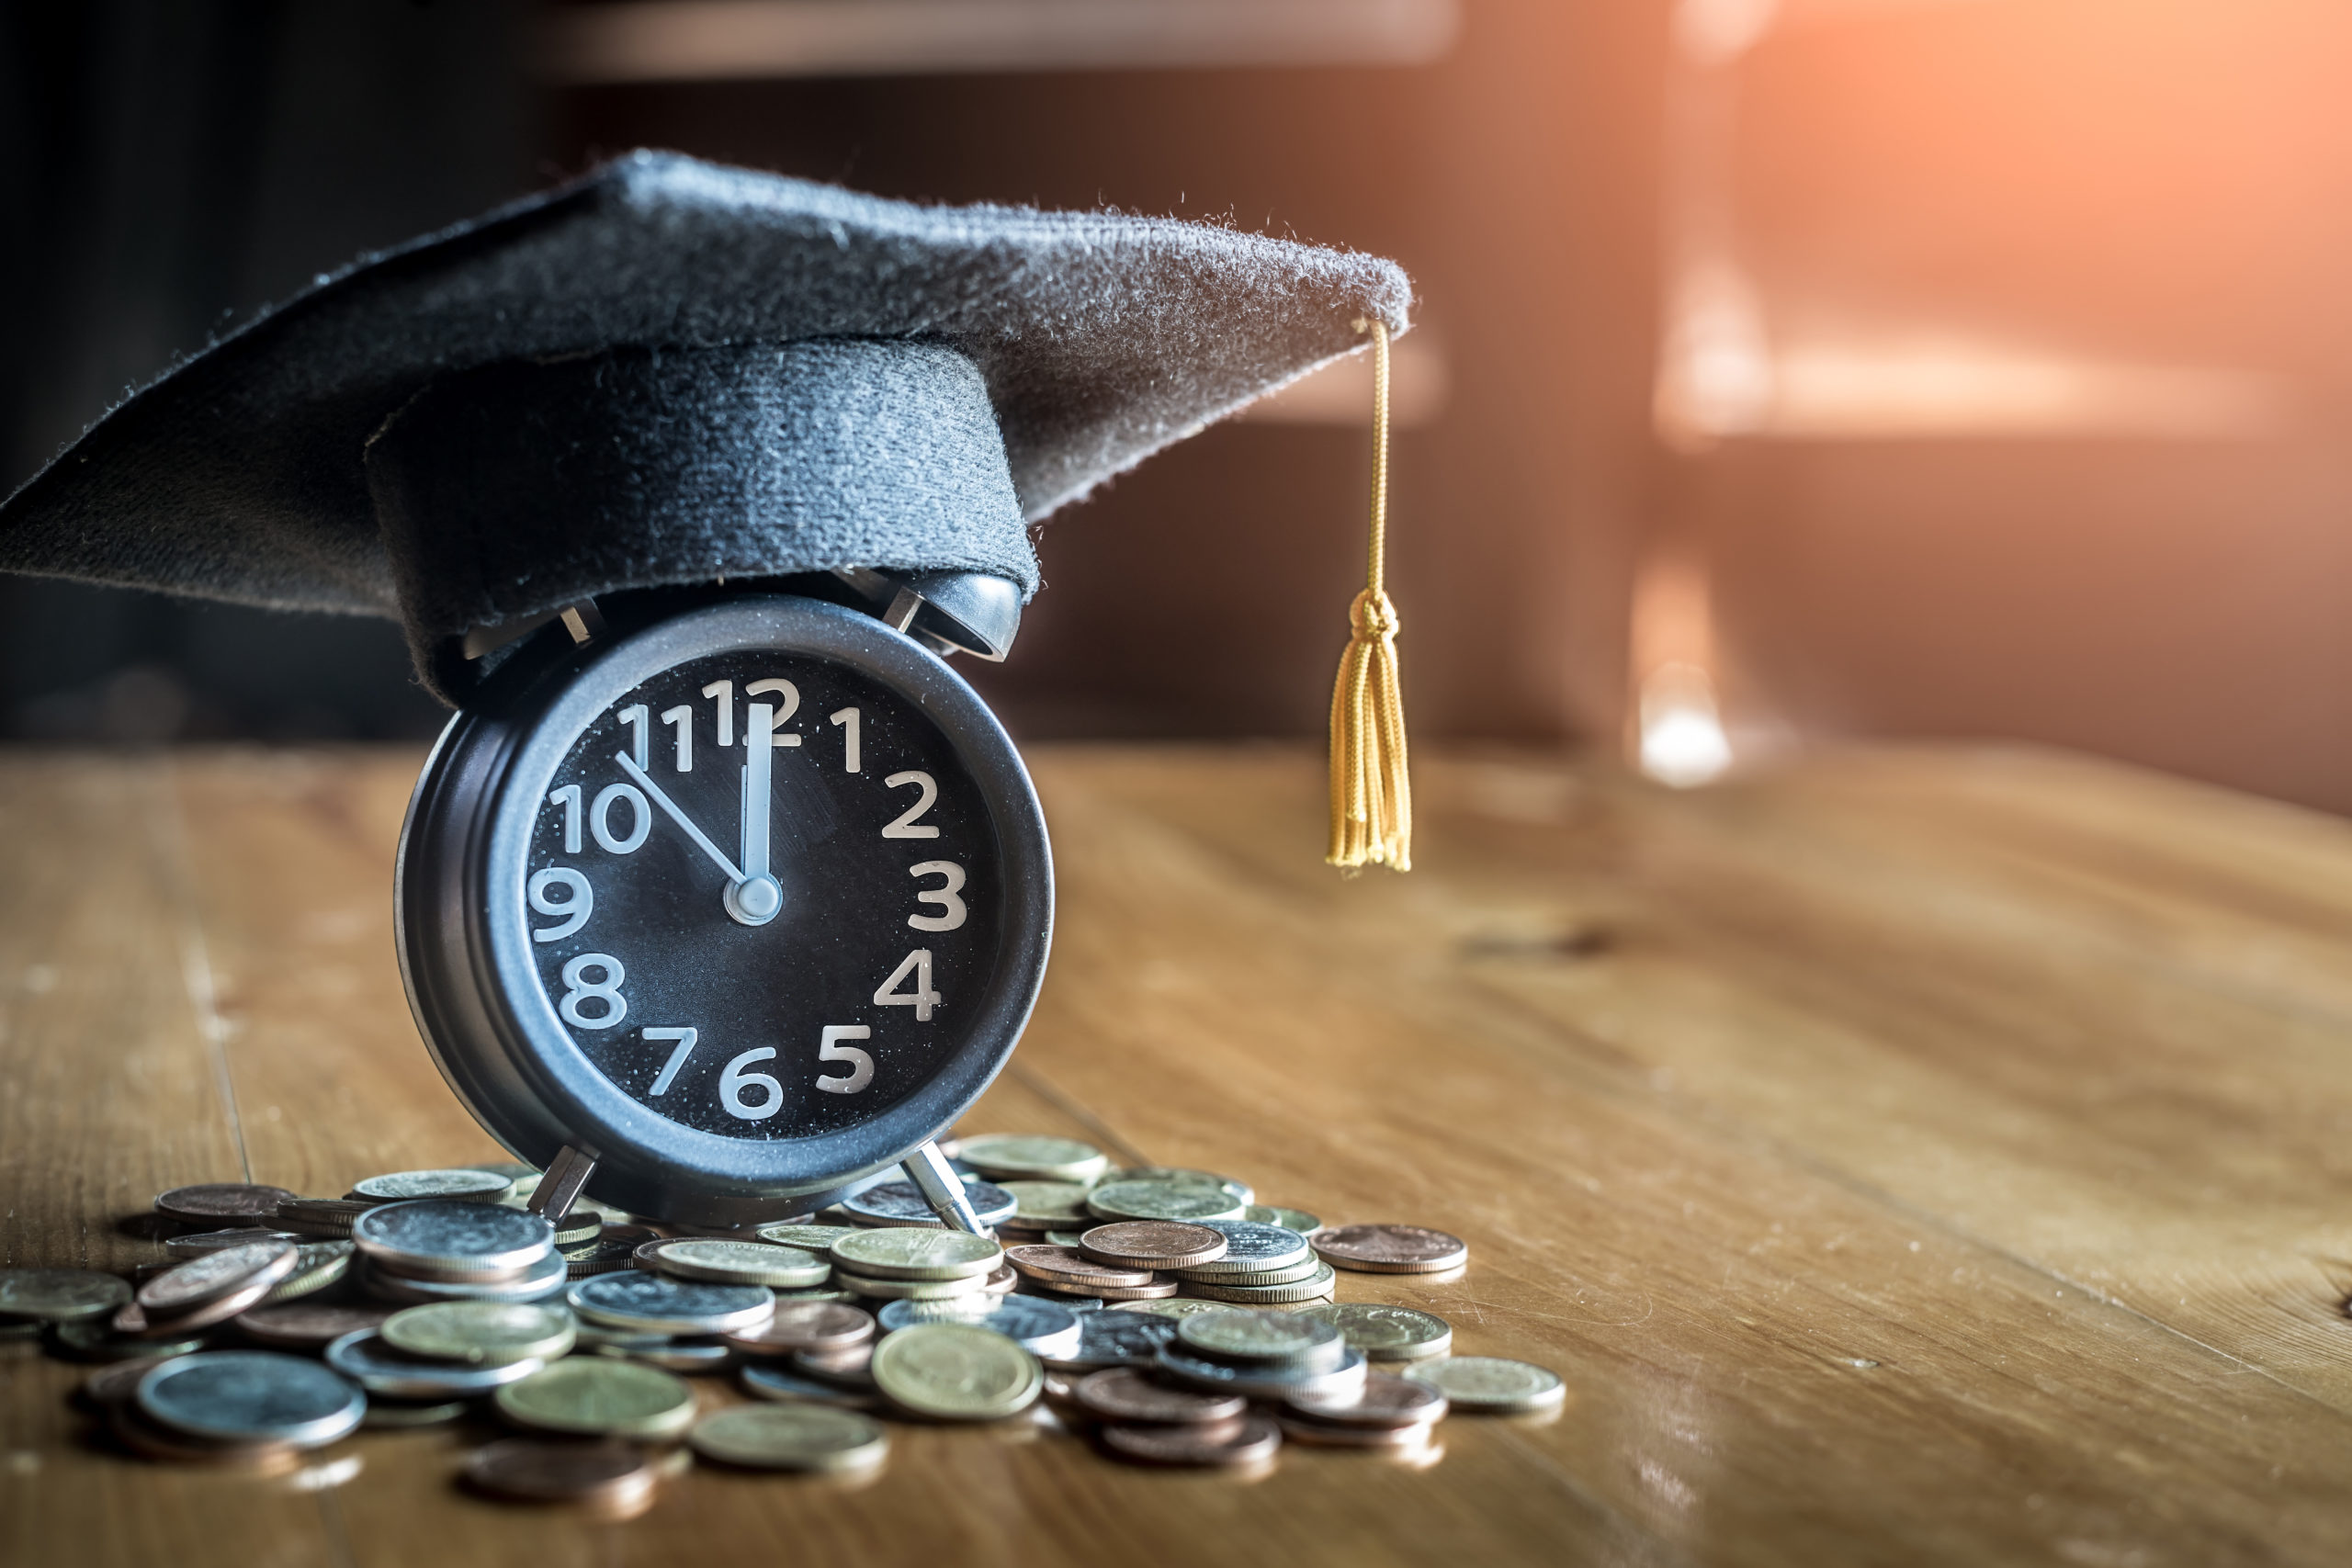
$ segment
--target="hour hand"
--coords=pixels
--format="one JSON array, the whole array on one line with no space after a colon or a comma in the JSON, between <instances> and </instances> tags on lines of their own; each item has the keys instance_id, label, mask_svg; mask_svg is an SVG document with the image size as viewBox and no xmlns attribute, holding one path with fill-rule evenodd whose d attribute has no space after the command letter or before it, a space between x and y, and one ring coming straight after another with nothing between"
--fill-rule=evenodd
<instances>
[{"instance_id":1,"label":"hour hand","mask_svg":"<svg viewBox=\"0 0 2352 1568\"><path fill-rule=\"evenodd\" d=\"M730 893L743 879L742 874L734 863L681 809L653 781L625 750L616 754L616 761L624 772L728 876Z\"/></svg>"}]
</instances>

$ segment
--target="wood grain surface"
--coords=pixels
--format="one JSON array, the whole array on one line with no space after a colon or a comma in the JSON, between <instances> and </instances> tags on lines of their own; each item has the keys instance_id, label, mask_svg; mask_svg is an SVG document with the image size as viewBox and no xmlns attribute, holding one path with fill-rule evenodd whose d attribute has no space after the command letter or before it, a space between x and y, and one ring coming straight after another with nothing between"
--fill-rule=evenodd
<instances>
[{"instance_id":1,"label":"wood grain surface","mask_svg":"<svg viewBox=\"0 0 2352 1568\"><path fill-rule=\"evenodd\" d=\"M0 1562L6 1563L1386 1563L2335 1562L2352 1543L2352 826L2175 782L2045 753L1957 750L1847 753L1690 795L1529 754L1422 757L1415 874L1342 880L1320 865L1320 763L1295 750L1041 749L1031 756L1055 837L1061 903L1052 973L1023 1048L964 1130L1060 1131L1133 1159L1216 1168L1329 1220L1425 1223L1470 1240L1471 1271L1451 1284L1343 1275L1343 1297L1421 1304L1455 1323L1457 1351L1532 1359L1568 1379L1570 1404L1551 1421L1449 1420L1440 1462L1419 1468L1295 1448L1255 1482L1119 1467L1044 1420L976 1430L898 1426L888 1468L855 1487L694 1469L627 1523L478 1501L451 1480L487 1427L362 1435L271 1481L124 1459L68 1400L84 1369L0 1340ZM331 1195L369 1172L498 1156L439 1081L411 1024L390 950L391 857L416 754L254 750L0 760L0 1264L129 1268L161 1252L128 1224L164 1186L245 1178Z\"/></svg>"}]
</instances>

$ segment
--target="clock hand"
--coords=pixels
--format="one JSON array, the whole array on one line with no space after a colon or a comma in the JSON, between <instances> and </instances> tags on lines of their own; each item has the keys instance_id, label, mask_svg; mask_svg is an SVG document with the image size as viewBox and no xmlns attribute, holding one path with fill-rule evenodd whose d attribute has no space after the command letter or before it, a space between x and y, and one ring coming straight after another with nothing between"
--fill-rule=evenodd
<instances>
[{"instance_id":1,"label":"clock hand","mask_svg":"<svg viewBox=\"0 0 2352 1568\"><path fill-rule=\"evenodd\" d=\"M781 911L782 887L769 871L769 852L775 706L769 703L749 704L745 741L747 759L743 771L741 829L741 880L728 888L722 899L730 917L747 925L764 924Z\"/></svg>"},{"instance_id":2,"label":"clock hand","mask_svg":"<svg viewBox=\"0 0 2352 1568\"><path fill-rule=\"evenodd\" d=\"M621 768L729 877L730 888L742 880L742 874L729 859L685 815L635 761L626 750L616 753L616 761Z\"/></svg>"}]
</instances>

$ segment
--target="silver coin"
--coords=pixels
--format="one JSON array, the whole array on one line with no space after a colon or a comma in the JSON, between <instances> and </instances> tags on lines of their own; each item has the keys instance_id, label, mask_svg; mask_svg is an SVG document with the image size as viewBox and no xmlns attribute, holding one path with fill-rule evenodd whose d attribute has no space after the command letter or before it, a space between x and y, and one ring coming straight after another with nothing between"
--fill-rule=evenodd
<instances>
[{"instance_id":1,"label":"silver coin","mask_svg":"<svg viewBox=\"0 0 2352 1568\"><path fill-rule=\"evenodd\" d=\"M1454 1411L1496 1414L1515 1414L1550 1409L1565 1403L1566 1386L1557 1373L1533 1364L1501 1358L1468 1357L1431 1360L1407 1368L1402 1376L1428 1385L1446 1396Z\"/></svg>"},{"instance_id":2,"label":"silver coin","mask_svg":"<svg viewBox=\"0 0 2352 1568\"><path fill-rule=\"evenodd\" d=\"M1224 1362L1259 1366L1305 1365L1319 1359L1328 1364L1330 1349L1345 1343L1336 1325L1313 1318L1276 1312L1236 1310L1187 1317L1180 1321L1180 1337L1187 1351Z\"/></svg>"},{"instance_id":3,"label":"silver coin","mask_svg":"<svg viewBox=\"0 0 2352 1568\"><path fill-rule=\"evenodd\" d=\"M1304 1236L1310 1236L1323 1225L1318 1216L1300 1210L1278 1206L1253 1204L1246 1209L1243 1218L1248 1222L1271 1224L1289 1229Z\"/></svg>"},{"instance_id":4,"label":"silver coin","mask_svg":"<svg viewBox=\"0 0 2352 1568\"><path fill-rule=\"evenodd\" d=\"M1093 1371L1114 1366L1153 1364L1159 1350L1177 1339L1181 1319L1117 1312L1091 1314L1080 1321L1079 1340L1072 1349L1057 1357L1039 1353L1055 1371Z\"/></svg>"},{"instance_id":5,"label":"silver coin","mask_svg":"<svg viewBox=\"0 0 2352 1568\"><path fill-rule=\"evenodd\" d=\"M492 1203L429 1199L385 1204L368 1211L355 1223L351 1236L362 1251L394 1271L475 1272L496 1273L522 1270L548 1258L555 1250L555 1230L544 1217Z\"/></svg>"},{"instance_id":6,"label":"silver coin","mask_svg":"<svg viewBox=\"0 0 2352 1568\"><path fill-rule=\"evenodd\" d=\"M1329 1264L1320 1262L1294 1278L1252 1283L1252 1277L1189 1280L1184 1288L1196 1296L1244 1304L1274 1304L1329 1300L1334 1292L1337 1275Z\"/></svg>"},{"instance_id":7,"label":"silver coin","mask_svg":"<svg viewBox=\"0 0 2352 1568\"><path fill-rule=\"evenodd\" d=\"M844 1235L856 1234L861 1227L847 1225L831 1225L793 1222L764 1224L756 1228L757 1237L767 1242L797 1247L820 1255L829 1255L831 1244Z\"/></svg>"},{"instance_id":8,"label":"silver coin","mask_svg":"<svg viewBox=\"0 0 2352 1568\"><path fill-rule=\"evenodd\" d=\"M234 1247L280 1240L298 1241L301 1238L293 1234L265 1227L243 1227L186 1234L167 1238L164 1245L167 1255L175 1258L190 1258Z\"/></svg>"},{"instance_id":9,"label":"silver coin","mask_svg":"<svg viewBox=\"0 0 2352 1568\"><path fill-rule=\"evenodd\" d=\"M47 1321L111 1314L132 1300L132 1287L119 1277L93 1270L64 1269L0 1269L0 1314Z\"/></svg>"},{"instance_id":10,"label":"silver coin","mask_svg":"<svg viewBox=\"0 0 2352 1568\"><path fill-rule=\"evenodd\" d=\"M346 1275L356 1254L353 1244L340 1239L298 1242L296 1268L290 1274L275 1283L262 1300L262 1304L275 1304L316 1293L335 1284Z\"/></svg>"},{"instance_id":11,"label":"silver coin","mask_svg":"<svg viewBox=\"0 0 2352 1568\"><path fill-rule=\"evenodd\" d=\"M206 1351L166 1360L140 1379L135 1396L140 1411L171 1430L216 1441L317 1446L341 1438L357 1427L368 1404L363 1393L337 1372L304 1358L268 1351Z\"/></svg>"},{"instance_id":12,"label":"silver coin","mask_svg":"<svg viewBox=\"0 0 2352 1568\"><path fill-rule=\"evenodd\" d=\"M1080 1342L1082 1318L1060 1304L1027 1297L989 1295L932 1301L895 1300L884 1303L876 1316L884 1333L927 1323L962 1323L985 1327L1012 1338L1044 1360L1073 1351Z\"/></svg>"},{"instance_id":13,"label":"silver coin","mask_svg":"<svg viewBox=\"0 0 2352 1568\"><path fill-rule=\"evenodd\" d=\"M1194 1224L1206 1219L1239 1220L1247 1203L1226 1188L1204 1183L1122 1178L1097 1185L1087 1196L1089 1212L1102 1220L1163 1220Z\"/></svg>"},{"instance_id":14,"label":"silver coin","mask_svg":"<svg viewBox=\"0 0 2352 1568\"><path fill-rule=\"evenodd\" d=\"M942 1226L942 1223L912 1180L895 1180L877 1184L846 1201L841 1207L860 1223L870 1225ZM1017 1213L1018 1203L1012 1194L985 1180L967 1179L965 1183L966 1195L982 1226L993 1226Z\"/></svg>"},{"instance_id":15,"label":"silver coin","mask_svg":"<svg viewBox=\"0 0 2352 1568\"><path fill-rule=\"evenodd\" d=\"M559 1254L551 1253L517 1278L469 1281L402 1277L383 1269L372 1259L361 1258L359 1279L364 1292L379 1299L410 1304L446 1301L470 1300L518 1303L542 1302L561 1293L569 1277L567 1261Z\"/></svg>"},{"instance_id":16,"label":"silver coin","mask_svg":"<svg viewBox=\"0 0 2352 1568\"><path fill-rule=\"evenodd\" d=\"M385 1201L428 1198L453 1198L495 1202L506 1197L515 1185L512 1178L473 1168L448 1168L405 1171L370 1177L355 1184L351 1195L355 1200L363 1198Z\"/></svg>"},{"instance_id":17,"label":"silver coin","mask_svg":"<svg viewBox=\"0 0 2352 1568\"><path fill-rule=\"evenodd\" d=\"M731 1348L724 1341L704 1337L639 1335L622 1341L609 1341L590 1347L587 1353L631 1360L676 1373L690 1375L723 1371L732 1360Z\"/></svg>"},{"instance_id":18,"label":"silver coin","mask_svg":"<svg viewBox=\"0 0 2352 1568\"><path fill-rule=\"evenodd\" d=\"M1186 1168L1151 1168L1146 1167L1118 1170L1109 1173L1104 1179L1108 1181L1147 1180L1218 1189L1231 1196L1237 1204L1247 1207L1255 1203L1255 1193L1249 1184L1218 1173Z\"/></svg>"},{"instance_id":19,"label":"silver coin","mask_svg":"<svg viewBox=\"0 0 2352 1568\"><path fill-rule=\"evenodd\" d=\"M1305 1308L1297 1315L1331 1322L1351 1343L1375 1362L1420 1360L1445 1355L1451 1350L1453 1330L1444 1319L1417 1309L1373 1303L1352 1303Z\"/></svg>"},{"instance_id":20,"label":"silver coin","mask_svg":"<svg viewBox=\"0 0 2352 1568\"><path fill-rule=\"evenodd\" d=\"M854 1410L870 1410L880 1404L879 1393L870 1388L843 1388L796 1374L763 1361L745 1364L738 1374L740 1385L755 1397L777 1401L811 1403Z\"/></svg>"},{"instance_id":21,"label":"silver coin","mask_svg":"<svg viewBox=\"0 0 2352 1568\"><path fill-rule=\"evenodd\" d=\"M1286 1269L1314 1259L1314 1251L1304 1235L1285 1227L1243 1220L1210 1220L1189 1222L1223 1234L1228 1241L1225 1256L1204 1264L1175 1271L1182 1277L1260 1273Z\"/></svg>"},{"instance_id":22,"label":"silver coin","mask_svg":"<svg viewBox=\"0 0 2352 1568\"><path fill-rule=\"evenodd\" d=\"M97 1362L152 1359L192 1353L204 1348L201 1334L175 1339L144 1338L118 1335L107 1315L53 1320L41 1327L44 1342L55 1352L75 1359Z\"/></svg>"},{"instance_id":23,"label":"silver coin","mask_svg":"<svg viewBox=\"0 0 2352 1568\"><path fill-rule=\"evenodd\" d=\"M1310 1254L1306 1259L1277 1269L1261 1271L1232 1271L1212 1272L1209 1269L1170 1270L1178 1280L1189 1284L1238 1287L1253 1287L1290 1284L1322 1277L1328 1286L1335 1276L1329 1274L1329 1267Z\"/></svg>"},{"instance_id":24,"label":"silver coin","mask_svg":"<svg viewBox=\"0 0 2352 1568\"><path fill-rule=\"evenodd\" d=\"M1160 1349L1154 1363L1159 1371L1191 1387L1228 1391L1255 1398L1276 1400L1290 1398L1349 1399L1362 1393L1369 1363L1360 1351L1343 1347L1342 1359L1327 1370L1302 1371L1236 1367L1191 1354L1178 1345L1170 1345Z\"/></svg>"},{"instance_id":25,"label":"silver coin","mask_svg":"<svg viewBox=\"0 0 2352 1568\"><path fill-rule=\"evenodd\" d=\"M548 1363L537 1357L487 1367L420 1360L399 1354L383 1340L379 1329L356 1330L330 1342L323 1353L327 1365L370 1393L407 1399L444 1400L482 1394L537 1371Z\"/></svg>"},{"instance_id":26,"label":"silver coin","mask_svg":"<svg viewBox=\"0 0 2352 1568\"><path fill-rule=\"evenodd\" d=\"M765 1287L720 1285L679 1280L639 1271L605 1275L571 1283L566 1293L574 1311L584 1319L614 1327L674 1335L714 1336L754 1326L773 1317L776 1299Z\"/></svg>"}]
</instances>

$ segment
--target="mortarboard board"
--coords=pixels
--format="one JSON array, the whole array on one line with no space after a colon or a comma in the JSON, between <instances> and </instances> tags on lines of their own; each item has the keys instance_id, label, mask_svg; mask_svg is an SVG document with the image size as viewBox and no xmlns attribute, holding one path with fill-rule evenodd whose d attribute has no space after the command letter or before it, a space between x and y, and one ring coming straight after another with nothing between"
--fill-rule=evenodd
<instances>
[{"instance_id":1,"label":"mortarboard board","mask_svg":"<svg viewBox=\"0 0 2352 1568\"><path fill-rule=\"evenodd\" d=\"M1330 359L1406 328L1411 286L1399 267L1376 258L1172 220L991 207L921 207L668 154L639 152L477 220L356 263L180 363L113 410L0 507L0 570L167 590L258 605L396 615L429 687L454 701L472 681L464 639L619 590L855 569L985 573L1031 594L1039 582L1026 526L1169 445ZM1395 621L1383 598L1356 611L1357 645L1387 644Z\"/></svg>"}]
</instances>

